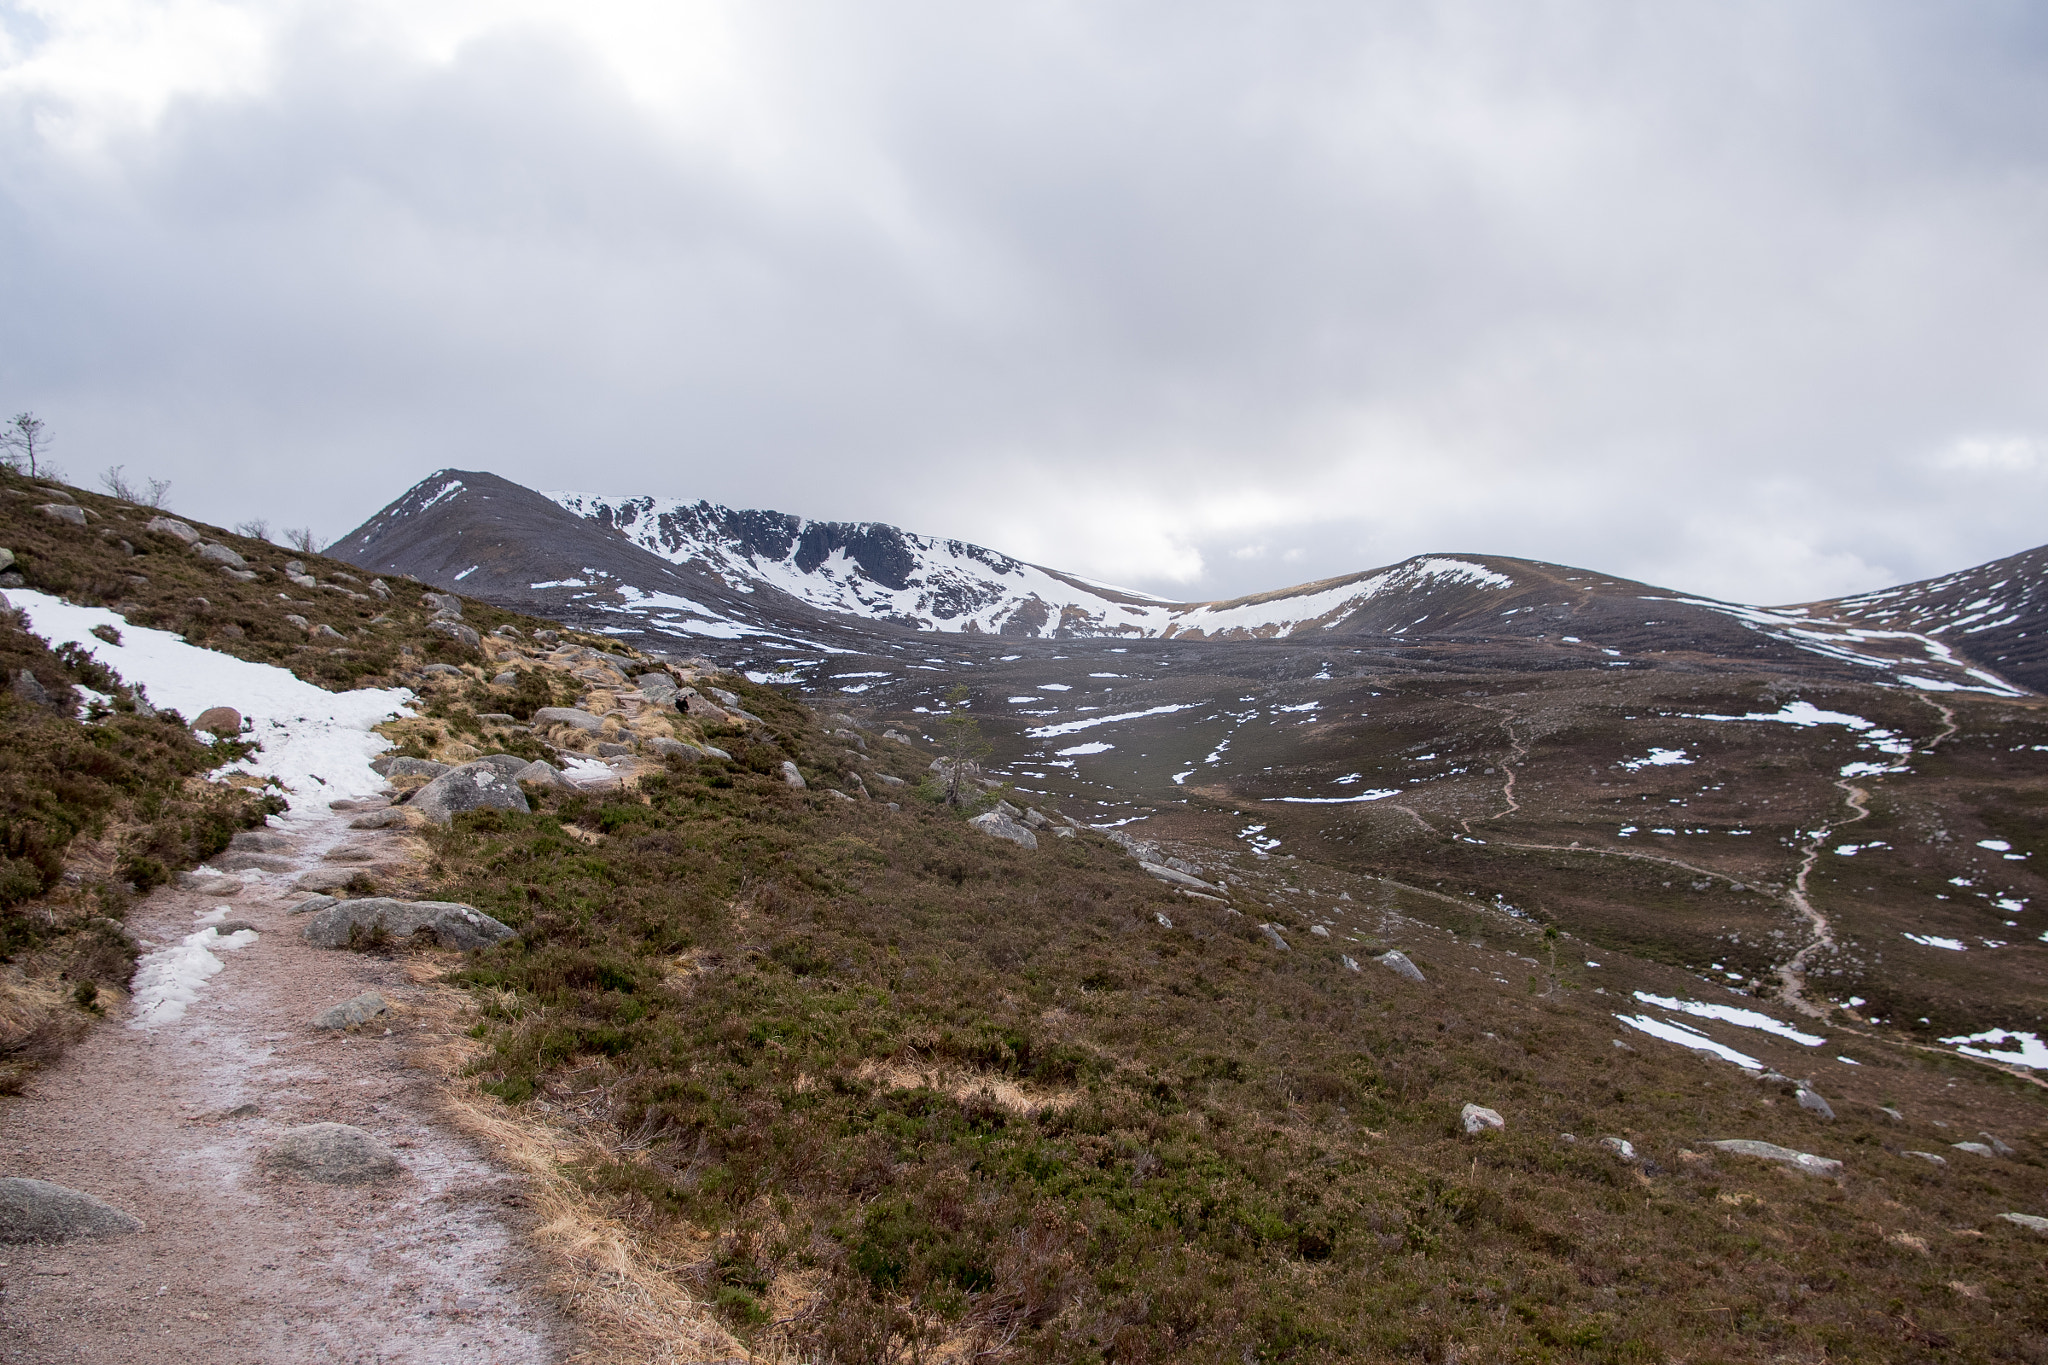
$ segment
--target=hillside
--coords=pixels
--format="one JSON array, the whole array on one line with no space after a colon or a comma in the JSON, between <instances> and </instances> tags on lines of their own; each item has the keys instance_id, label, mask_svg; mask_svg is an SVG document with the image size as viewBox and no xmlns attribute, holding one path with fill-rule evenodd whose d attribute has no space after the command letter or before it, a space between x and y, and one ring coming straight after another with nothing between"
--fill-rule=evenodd
<instances>
[{"instance_id":1,"label":"hillside","mask_svg":"<svg viewBox=\"0 0 2048 1365\"><path fill-rule=\"evenodd\" d=\"M187 755L153 790L276 792L284 851L246 862L239 893L144 885L80 835L15 918L89 935L96 916L168 945L204 917L251 937L161 1030L111 1029L57 988L59 960L19 949L1 966L87 1043L19 1071L31 1100L0 1108L8 1171L112 1181L155 1212L134 1241L39 1247L30 1298L7 1286L0 1321L40 1361L131 1340L128 1299L95 1286L177 1278L181 1304L223 1300L145 1327L192 1359L489 1343L502 1358L1115 1361L2048 1359L2038 1271L2048 1211L2048 712L2042 701L1882 628L1709 602L1556 566L1467 554L1292 592L1349 603L1330 629L1231 639L1241 622L1143 640L915 631L667 560L525 489L452 474L321 559L191 523L194 538L148 529L154 510L13 480L0 522L22 572L16 645L49 694L90 686L115 704L36 713L34 745L103 749L133 732ZM297 725L355 715L345 780L289 768L287 735L235 764L173 717L145 731L76 649L155 668L144 647L228 659L325 688L292 693ZM357 908L384 895L469 906L504 927L490 946L350 936L355 952L313 947L291 901L315 884ZM405 1180L305 1195L253 1163L290 1125L330 1117L391 1137ZM382 744L419 761L546 757L577 780L522 785L519 805L432 819L408 810L435 770L364 766ZM390 1008L371 1025L321 1036L303 1016L373 986ZM962 808L946 805L934 763L974 749L986 740ZM108 1019L127 1022L130 952L95 966ZM547 1343L532 1321L544 1302L585 1335ZM479 1278L388 1279L410 1265L485 1267ZM25 798L59 790L61 772L21 768ZM105 1143L60 1135L86 1105ZM268 1321L291 1323L292 1343L252 1346Z\"/></svg>"},{"instance_id":2,"label":"hillside","mask_svg":"<svg viewBox=\"0 0 2048 1365\"><path fill-rule=\"evenodd\" d=\"M2017 694L2011 680L1931 633L1868 625L1799 608L1770 609L1712 600L1569 567L1489 555L1425 555L1378 569L1221 602L1171 603L1111 589L965 543L914 536L887 525L815 522L779 513L572 493L541 495L492 475L442 470L333 546L332 553L353 563L565 618L660 649L662 640L691 641L740 666L778 674L819 666L818 654L907 652L921 635L994 636L1022 647L1094 640L1201 642L1363 642L1418 667L1440 660L1487 669L1762 668L1841 681L1878 677L1909 688ZM2023 631L2035 608L2028 599L2005 625Z\"/></svg>"},{"instance_id":3,"label":"hillside","mask_svg":"<svg viewBox=\"0 0 2048 1365\"><path fill-rule=\"evenodd\" d=\"M1907 631L1945 642L1972 662L2041 693L2048 690L2048 547L2040 547L1962 571L1866 594L1809 604L1803 610L1814 615L1884 630Z\"/></svg>"}]
</instances>

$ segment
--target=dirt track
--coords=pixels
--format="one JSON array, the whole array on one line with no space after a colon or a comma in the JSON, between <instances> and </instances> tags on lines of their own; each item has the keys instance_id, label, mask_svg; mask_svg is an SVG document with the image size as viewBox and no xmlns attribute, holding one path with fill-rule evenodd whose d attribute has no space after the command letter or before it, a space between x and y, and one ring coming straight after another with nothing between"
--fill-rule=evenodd
<instances>
[{"instance_id":1,"label":"dirt track","mask_svg":"<svg viewBox=\"0 0 2048 1365\"><path fill-rule=\"evenodd\" d=\"M542 1270L518 1234L525 1220L520 1186L437 1116L436 1078L413 1059L439 1036L401 960L310 948L300 936L284 874L241 874L248 888L227 900L163 888L136 909L129 926L142 939L166 946L192 930L195 915L221 907L260 932L254 945L220 955L225 964L181 1019L145 1032L128 1027L124 1008L16 1100L0 1102L0 1174L42 1178L98 1196L144 1221L143 1232L94 1242L0 1249L0 1361L215 1362L545 1362L560 1357L568 1331L541 1290ZM286 1128L322 1120L357 1124L393 1148L407 1171L400 1179L359 1187L326 1186L268 1172L262 1155ZM308 1025L318 1010L374 988L394 1006L391 1014L354 1034L321 1033ZM345 837L347 816L322 814L287 829L305 865Z\"/></svg>"}]
</instances>

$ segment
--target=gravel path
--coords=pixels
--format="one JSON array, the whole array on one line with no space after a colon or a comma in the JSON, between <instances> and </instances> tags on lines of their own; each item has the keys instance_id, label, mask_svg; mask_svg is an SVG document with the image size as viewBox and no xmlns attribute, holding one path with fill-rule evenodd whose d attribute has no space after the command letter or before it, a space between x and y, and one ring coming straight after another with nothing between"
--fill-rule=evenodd
<instances>
[{"instance_id":1,"label":"gravel path","mask_svg":"<svg viewBox=\"0 0 2048 1365\"><path fill-rule=\"evenodd\" d=\"M93 1194L143 1220L143 1232L90 1243L0 1247L0 1361L217 1362L538 1362L558 1359L569 1332L542 1290L543 1269L518 1235L525 1217L520 1185L438 1117L435 1076L412 1060L441 1036L402 960L315 949L301 939L287 874L242 873L247 889L227 899L162 888L138 907L128 922L140 939L167 946L193 930L195 916L220 908L259 931L256 943L229 953L183 1018L143 1032L113 1017L17 1100L0 1101L0 1175L34 1176ZM324 1120L359 1125L393 1149L406 1170L399 1179L355 1187L320 1185L266 1170L262 1156L287 1128ZM348 814L324 814L289 825L293 859L308 867L341 842L391 838L346 830ZM322 1009L370 989L383 993L393 1012L352 1034L318 1033L307 1022Z\"/></svg>"}]
</instances>

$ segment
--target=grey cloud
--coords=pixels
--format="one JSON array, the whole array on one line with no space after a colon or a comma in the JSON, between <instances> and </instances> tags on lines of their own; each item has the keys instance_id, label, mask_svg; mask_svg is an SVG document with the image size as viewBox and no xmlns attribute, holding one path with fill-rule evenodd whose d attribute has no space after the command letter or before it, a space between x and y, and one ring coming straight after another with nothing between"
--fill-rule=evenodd
<instances>
[{"instance_id":1,"label":"grey cloud","mask_svg":"<svg viewBox=\"0 0 2048 1365\"><path fill-rule=\"evenodd\" d=\"M1736 597L1792 601L1937 572L2039 543L2048 491L2048 388L2043 387L2043 21L2028 7L1669 5L1646 11L1563 3L1411 6L750 7L741 12L755 116L667 118L563 26L502 25L442 61L315 25L276 29L274 77L256 94L181 97L151 126L82 155L38 131L56 96L15 93L0 103L0 300L13 324L0 344L0 402L43 412L75 477L114 461L174 478L181 507L222 521L258 514L340 533L433 467L485 466L533 486L664 493L908 525L1171 595L1228 596L1443 548L1530 555ZM2021 452L1989 466L1953 457L1971 437Z\"/></svg>"}]
</instances>

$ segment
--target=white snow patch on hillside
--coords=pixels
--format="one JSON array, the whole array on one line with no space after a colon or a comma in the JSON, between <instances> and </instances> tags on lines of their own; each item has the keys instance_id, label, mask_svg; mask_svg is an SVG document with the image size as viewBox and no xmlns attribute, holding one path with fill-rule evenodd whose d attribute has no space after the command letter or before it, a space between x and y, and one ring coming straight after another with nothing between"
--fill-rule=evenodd
<instances>
[{"instance_id":1,"label":"white snow patch on hillside","mask_svg":"<svg viewBox=\"0 0 2048 1365\"><path fill-rule=\"evenodd\" d=\"M1826 1040L1822 1037L1803 1033L1790 1025L1757 1011L1723 1004L1661 997L1639 990L1632 993L1638 1001L1672 1011L1699 1017L1715 1019L1742 1027L1761 1030L1806 1046L1818 1046Z\"/></svg>"},{"instance_id":2,"label":"white snow patch on hillside","mask_svg":"<svg viewBox=\"0 0 2048 1365\"><path fill-rule=\"evenodd\" d=\"M1627 1016L1616 1014L1615 1018L1627 1027L1685 1047L1719 1056L1749 1070L1762 1071L1763 1065L1759 1060L1717 1042L1697 1031L1671 1021L1660 1020L1648 1015Z\"/></svg>"},{"instance_id":3,"label":"white snow patch on hillside","mask_svg":"<svg viewBox=\"0 0 2048 1365\"><path fill-rule=\"evenodd\" d=\"M1943 1042L1958 1046L1958 1051L1969 1056L2019 1065L2038 1070L2048 1070L2048 1044L2036 1033L1993 1029L1981 1033L1944 1038ZM1966 1046L1972 1043L2017 1044L2017 1049L1995 1050Z\"/></svg>"},{"instance_id":4,"label":"white snow patch on hillside","mask_svg":"<svg viewBox=\"0 0 2048 1365\"><path fill-rule=\"evenodd\" d=\"M380 790L386 783L367 765L392 744L370 728L400 713L415 699L408 689L360 689L336 694L303 681L281 667L247 661L192 645L173 633L131 625L111 611L74 605L33 591L16 590L11 599L27 613L29 629L53 645L72 642L143 690L154 705L176 709L189 720L212 706L232 706L249 722L244 735L262 745L261 753L219 770L275 778L294 798L364 796ZM123 641L115 646L89 633L94 626L111 626Z\"/></svg>"},{"instance_id":5,"label":"white snow patch on hillside","mask_svg":"<svg viewBox=\"0 0 2048 1365\"><path fill-rule=\"evenodd\" d=\"M1182 711L1206 705L1207 701L1177 704L1169 704L1142 710L1094 717L1057 724L1029 728L1025 733L1032 738L1050 738L1113 723Z\"/></svg>"}]
</instances>

